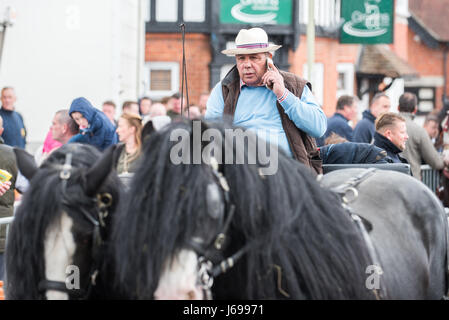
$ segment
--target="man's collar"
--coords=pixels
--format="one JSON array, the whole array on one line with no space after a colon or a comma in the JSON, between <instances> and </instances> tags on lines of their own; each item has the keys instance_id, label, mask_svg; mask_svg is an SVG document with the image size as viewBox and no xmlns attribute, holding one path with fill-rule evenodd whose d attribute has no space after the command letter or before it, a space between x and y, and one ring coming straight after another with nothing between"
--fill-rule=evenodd
<instances>
[{"instance_id":1,"label":"man's collar","mask_svg":"<svg viewBox=\"0 0 449 320\"><path fill-rule=\"evenodd\" d=\"M347 122L349 122L349 118L348 120L343 114L339 112L335 112L334 116L336 116L340 117L346 121Z\"/></svg>"},{"instance_id":2,"label":"man's collar","mask_svg":"<svg viewBox=\"0 0 449 320\"><path fill-rule=\"evenodd\" d=\"M247 86L249 87L251 86L247 85L240 77L240 90L241 90L243 86ZM262 85L254 86L252 87L263 87L266 85L260 84Z\"/></svg>"},{"instance_id":3,"label":"man's collar","mask_svg":"<svg viewBox=\"0 0 449 320\"><path fill-rule=\"evenodd\" d=\"M399 112L400 115L407 119L414 120L415 116L415 114L407 112Z\"/></svg>"}]
</instances>

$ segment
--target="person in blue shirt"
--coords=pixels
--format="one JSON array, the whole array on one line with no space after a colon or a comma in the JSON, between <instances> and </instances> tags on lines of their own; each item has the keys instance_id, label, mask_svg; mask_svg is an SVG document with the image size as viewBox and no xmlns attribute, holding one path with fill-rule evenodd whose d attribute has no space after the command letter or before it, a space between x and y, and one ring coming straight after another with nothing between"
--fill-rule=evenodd
<instances>
[{"instance_id":1,"label":"person in blue shirt","mask_svg":"<svg viewBox=\"0 0 449 320\"><path fill-rule=\"evenodd\" d=\"M364 117L357 124L354 130L353 137L353 142L372 143L374 138L375 128L375 121L377 117L381 114L389 111L391 106L390 98L386 94L381 92L382 93L377 93L373 98L369 110L365 110L362 115Z\"/></svg>"},{"instance_id":2,"label":"person in blue shirt","mask_svg":"<svg viewBox=\"0 0 449 320\"><path fill-rule=\"evenodd\" d=\"M23 119L20 113L16 112L15 109L16 95L14 89L11 87L4 87L1 92L1 100L2 106L0 109L0 115L3 119L3 125L4 131L1 136L3 139L5 144L14 147L18 147L24 149L26 145L26 130Z\"/></svg>"},{"instance_id":3,"label":"person in blue shirt","mask_svg":"<svg viewBox=\"0 0 449 320\"><path fill-rule=\"evenodd\" d=\"M78 125L80 129L80 133L72 137L68 142L69 143L77 142L82 143L90 144L95 146L102 151L111 145L118 143L118 137L115 131L116 129L114 125L110 121L103 112L93 107L91 103L85 98L81 97L73 100L69 110L69 114Z\"/></svg>"},{"instance_id":4,"label":"person in blue shirt","mask_svg":"<svg viewBox=\"0 0 449 320\"><path fill-rule=\"evenodd\" d=\"M262 28L241 29L235 40L236 47L222 51L221 53L236 57L236 64L222 81L217 84L213 89L208 100L205 119L210 120L222 119L224 115L233 117L233 125L239 126L259 132L263 131L268 132L268 141L275 142L290 156L319 172L321 165L314 161L318 155L315 139L325 134L327 118L311 91L311 84L291 73L278 70L271 60L273 52L282 46L268 44L268 36Z\"/></svg>"},{"instance_id":5,"label":"person in blue shirt","mask_svg":"<svg viewBox=\"0 0 449 320\"><path fill-rule=\"evenodd\" d=\"M357 115L357 98L353 96L343 95L338 99L336 107L336 111L333 116L328 119L326 132L323 137L317 139L317 145L322 147L325 143L325 139L333 133L335 133L344 138L351 143L353 139L353 130L348 122L355 119Z\"/></svg>"}]
</instances>

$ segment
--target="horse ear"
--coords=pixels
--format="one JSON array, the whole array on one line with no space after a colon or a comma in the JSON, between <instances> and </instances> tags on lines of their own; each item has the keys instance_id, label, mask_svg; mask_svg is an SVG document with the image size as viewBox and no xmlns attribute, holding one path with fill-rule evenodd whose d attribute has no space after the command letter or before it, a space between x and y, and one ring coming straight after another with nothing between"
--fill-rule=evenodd
<instances>
[{"instance_id":1,"label":"horse ear","mask_svg":"<svg viewBox=\"0 0 449 320\"><path fill-rule=\"evenodd\" d=\"M152 134L155 130L152 120L149 120L144 126L142 130L141 137L141 141L144 142L146 138Z\"/></svg>"},{"instance_id":2,"label":"horse ear","mask_svg":"<svg viewBox=\"0 0 449 320\"><path fill-rule=\"evenodd\" d=\"M20 171L28 180L31 180L32 178L38 170L38 168L35 161L33 156L26 151L22 149L18 148L13 148L14 152L16 156L17 164Z\"/></svg>"},{"instance_id":3,"label":"horse ear","mask_svg":"<svg viewBox=\"0 0 449 320\"><path fill-rule=\"evenodd\" d=\"M89 196L93 196L95 193L101 186L108 176L112 169L114 162L114 153L116 149L116 145L113 145L107 149L100 158L88 171L86 175L85 185L86 189L86 194Z\"/></svg>"}]
</instances>

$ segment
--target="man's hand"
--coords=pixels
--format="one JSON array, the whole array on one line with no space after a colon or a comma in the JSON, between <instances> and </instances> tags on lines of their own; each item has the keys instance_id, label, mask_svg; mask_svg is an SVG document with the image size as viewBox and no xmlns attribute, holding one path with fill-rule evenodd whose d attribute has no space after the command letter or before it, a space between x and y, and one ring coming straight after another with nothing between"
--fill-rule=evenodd
<instances>
[{"instance_id":1,"label":"man's hand","mask_svg":"<svg viewBox=\"0 0 449 320\"><path fill-rule=\"evenodd\" d=\"M272 61L269 61L268 64L269 70L264 74L262 78L263 84L272 87L272 89L277 98L281 98L285 91L284 80L278 69L275 67Z\"/></svg>"},{"instance_id":2,"label":"man's hand","mask_svg":"<svg viewBox=\"0 0 449 320\"><path fill-rule=\"evenodd\" d=\"M11 183L10 181L6 181L8 182L0 183L0 196L1 196L5 193L10 189Z\"/></svg>"}]
</instances>

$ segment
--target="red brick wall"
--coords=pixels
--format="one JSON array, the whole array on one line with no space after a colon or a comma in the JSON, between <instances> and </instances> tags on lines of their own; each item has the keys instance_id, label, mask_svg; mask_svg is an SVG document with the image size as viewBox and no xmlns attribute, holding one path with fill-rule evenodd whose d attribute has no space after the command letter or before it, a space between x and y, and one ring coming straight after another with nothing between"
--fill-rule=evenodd
<instances>
[{"instance_id":1,"label":"red brick wall","mask_svg":"<svg viewBox=\"0 0 449 320\"><path fill-rule=\"evenodd\" d=\"M210 42L209 36L202 34L186 34L185 43L188 85L189 93L189 100L190 104L197 104L200 94L204 91L209 90L209 84L210 80L209 71L209 65L212 59L209 42ZM181 92L182 76L182 38L180 34L146 34L145 61L156 62L178 62L180 67L180 76L179 74L180 83L179 92Z\"/></svg>"},{"instance_id":2,"label":"red brick wall","mask_svg":"<svg viewBox=\"0 0 449 320\"><path fill-rule=\"evenodd\" d=\"M397 22L399 23L395 23L394 30L394 42L390 47L399 57L406 61L408 61L409 50L408 49L409 38L408 33L409 33L408 26L407 24L401 23Z\"/></svg>"},{"instance_id":3,"label":"red brick wall","mask_svg":"<svg viewBox=\"0 0 449 320\"><path fill-rule=\"evenodd\" d=\"M442 77L444 76L443 67L443 48L432 49L428 47L420 41L415 41L415 33L409 29L408 34L408 63L414 67L418 72L422 76L437 76ZM436 91L436 109L440 109L442 106L442 101L443 87L438 87ZM449 92L447 87L445 92Z\"/></svg>"},{"instance_id":4,"label":"red brick wall","mask_svg":"<svg viewBox=\"0 0 449 320\"><path fill-rule=\"evenodd\" d=\"M322 63L324 68L323 83L323 109L327 116L331 116L335 112L337 97L337 76L338 78L337 67L337 63L356 63L359 50L359 45L355 45L339 44L338 39L322 38L316 38L315 43L315 63ZM290 71L302 77L307 77L307 75L303 75L303 67L307 62L307 39L305 35L301 36L300 44L296 52L291 51L289 57L289 62L291 65ZM356 90L355 85L353 90Z\"/></svg>"}]
</instances>

